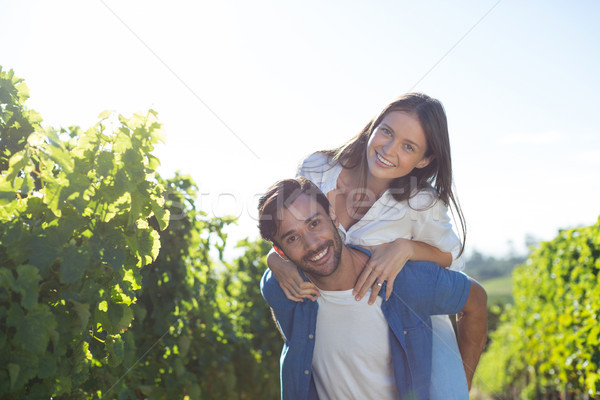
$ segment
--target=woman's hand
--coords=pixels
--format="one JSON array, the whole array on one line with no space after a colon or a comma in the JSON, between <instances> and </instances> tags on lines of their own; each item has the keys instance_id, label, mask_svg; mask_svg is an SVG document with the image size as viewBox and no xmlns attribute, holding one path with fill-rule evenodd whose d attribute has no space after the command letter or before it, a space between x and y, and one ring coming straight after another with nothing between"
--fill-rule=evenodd
<instances>
[{"instance_id":1,"label":"woman's hand","mask_svg":"<svg viewBox=\"0 0 600 400\"><path fill-rule=\"evenodd\" d=\"M301 302L306 298L315 301L316 297L320 296L320 292L313 283L304 281L298 271L297 267L293 262L285 260L274 251L267 256L267 264L273 273L287 298L292 301Z\"/></svg>"},{"instance_id":2,"label":"woman's hand","mask_svg":"<svg viewBox=\"0 0 600 400\"><path fill-rule=\"evenodd\" d=\"M372 254L370 259L363 269L361 274L358 279L353 292L357 300L361 300L372 286L372 292L369 300L369 304L373 304L381 288L380 284L387 280L386 289L386 300L388 300L393 292L394 280L402 269L407 261L412 260L417 260L428 261L436 263L441 267L446 268L450 266L453 258L451 253L442 251L437 248L422 242L400 238L392 242L368 247Z\"/></svg>"},{"instance_id":3,"label":"woman's hand","mask_svg":"<svg viewBox=\"0 0 600 400\"><path fill-rule=\"evenodd\" d=\"M368 302L371 306L376 299L382 286L378 285L386 281L386 300L389 299L393 290L395 278L402 269L407 261L412 259L414 253L413 242L407 239L400 238L392 242L383 244L373 247L369 247L372 254L370 259L359 276L353 292L357 301L363 298L370 288L373 288Z\"/></svg>"}]
</instances>

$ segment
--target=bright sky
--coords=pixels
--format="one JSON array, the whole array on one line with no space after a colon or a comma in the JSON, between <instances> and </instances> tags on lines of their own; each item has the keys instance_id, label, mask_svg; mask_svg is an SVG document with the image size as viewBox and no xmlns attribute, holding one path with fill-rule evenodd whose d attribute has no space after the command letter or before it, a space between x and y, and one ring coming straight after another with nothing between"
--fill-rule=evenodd
<instances>
[{"instance_id":1,"label":"bright sky","mask_svg":"<svg viewBox=\"0 0 600 400\"><path fill-rule=\"evenodd\" d=\"M456 189L469 225L467 249L500 255L509 251L508 241L522 252L526 233L547 241L555 236L558 229L596 222L600 213L600 130L598 122L600 99L600 3L591 1L568 2L496 0L488 1L308 1L296 2L260 0L250 1L27 1L0 1L0 65L26 79L31 95L29 103L51 126L92 125L106 108L126 115L155 108L166 132L166 144L159 149L163 175L168 176L176 170L192 175L201 188L200 207L211 215L233 214L241 218L238 227L229 230L232 240L259 235L255 227L256 196L277 179L293 176L298 161L313 151L337 146L353 136L377 111L395 97L411 90L426 93L443 101L449 120Z\"/></svg>"}]
</instances>

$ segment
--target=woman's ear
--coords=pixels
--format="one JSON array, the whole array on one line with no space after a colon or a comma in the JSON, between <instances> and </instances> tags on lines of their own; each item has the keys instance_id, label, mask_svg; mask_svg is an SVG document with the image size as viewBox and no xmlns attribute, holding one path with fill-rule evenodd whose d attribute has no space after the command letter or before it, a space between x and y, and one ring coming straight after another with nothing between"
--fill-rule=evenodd
<instances>
[{"instance_id":1,"label":"woman's ear","mask_svg":"<svg viewBox=\"0 0 600 400\"><path fill-rule=\"evenodd\" d=\"M430 155L432 156L425 157L420 161L417 163L416 168L423 168L427 166L435 157L434 155Z\"/></svg>"},{"instance_id":2,"label":"woman's ear","mask_svg":"<svg viewBox=\"0 0 600 400\"><path fill-rule=\"evenodd\" d=\"M280 248L275 245L273 245L273 248L274 250L283 260L288 261L290 261L289 260L285 254Z\"/></svg>"}]
</instances>

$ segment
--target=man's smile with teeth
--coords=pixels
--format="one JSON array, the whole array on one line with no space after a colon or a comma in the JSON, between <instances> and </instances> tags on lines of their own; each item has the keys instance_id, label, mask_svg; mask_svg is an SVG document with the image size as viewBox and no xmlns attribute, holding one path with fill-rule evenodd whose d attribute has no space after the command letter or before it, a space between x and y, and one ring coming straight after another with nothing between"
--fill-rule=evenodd
<instances>
[{"instance_id":1,"label":"man's smile with teeth","mask_svg":"<svg viewBox=\"0 0 600 400\"><path fill-rule=\"evenodd\" d=\"M310 258L310 261L318 261L324 257L327 254L329 247L328 247L313 257Z\"/></svg>"},{"instance_id":2,"label":"man's smile with teeth","mask_svg":"<svg viewBox=\"0 0 600 400\"><path fill-rule=\"evenodd\" d=\"M384 158L380 154L376 152L377 159L384 164L391 167L395 167L397 166L393 164Z\"/></svg>"}]
</instances>

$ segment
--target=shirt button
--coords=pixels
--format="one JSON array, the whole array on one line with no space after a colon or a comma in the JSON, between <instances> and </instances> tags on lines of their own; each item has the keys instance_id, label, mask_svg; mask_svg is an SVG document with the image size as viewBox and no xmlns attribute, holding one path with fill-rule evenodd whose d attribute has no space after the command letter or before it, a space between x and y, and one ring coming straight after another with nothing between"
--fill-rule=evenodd
<instances>
[{"instance_id":1,"label":"shirt button","mask_svg":"<svg viewBox=\"0 0 600 400\"><path fill-rule=\"evenodd\" d=\"M305 370L304 373L306 375L310 374L309 373L309 370Z\"/></svg>"},{"instance_id":2,"label":"shirt button","mask_svg":"<svg viewBox=\"0 0 600 400\"><path fill-rule=\"evenodd\" d=\"M308 337L309 339L313 339L314 337L314 335L313 334L309 334Z\"/></svg>"},{"instance_id":3,"label":"shirt button","mask_svg":"<svg viewBox=\"0 0 600 400\"><path fill-rule=\"evenodd\" d=\"M404 332L405 336L407 333L407 331L405 329Z\"/></svg>"}]
</instances>

